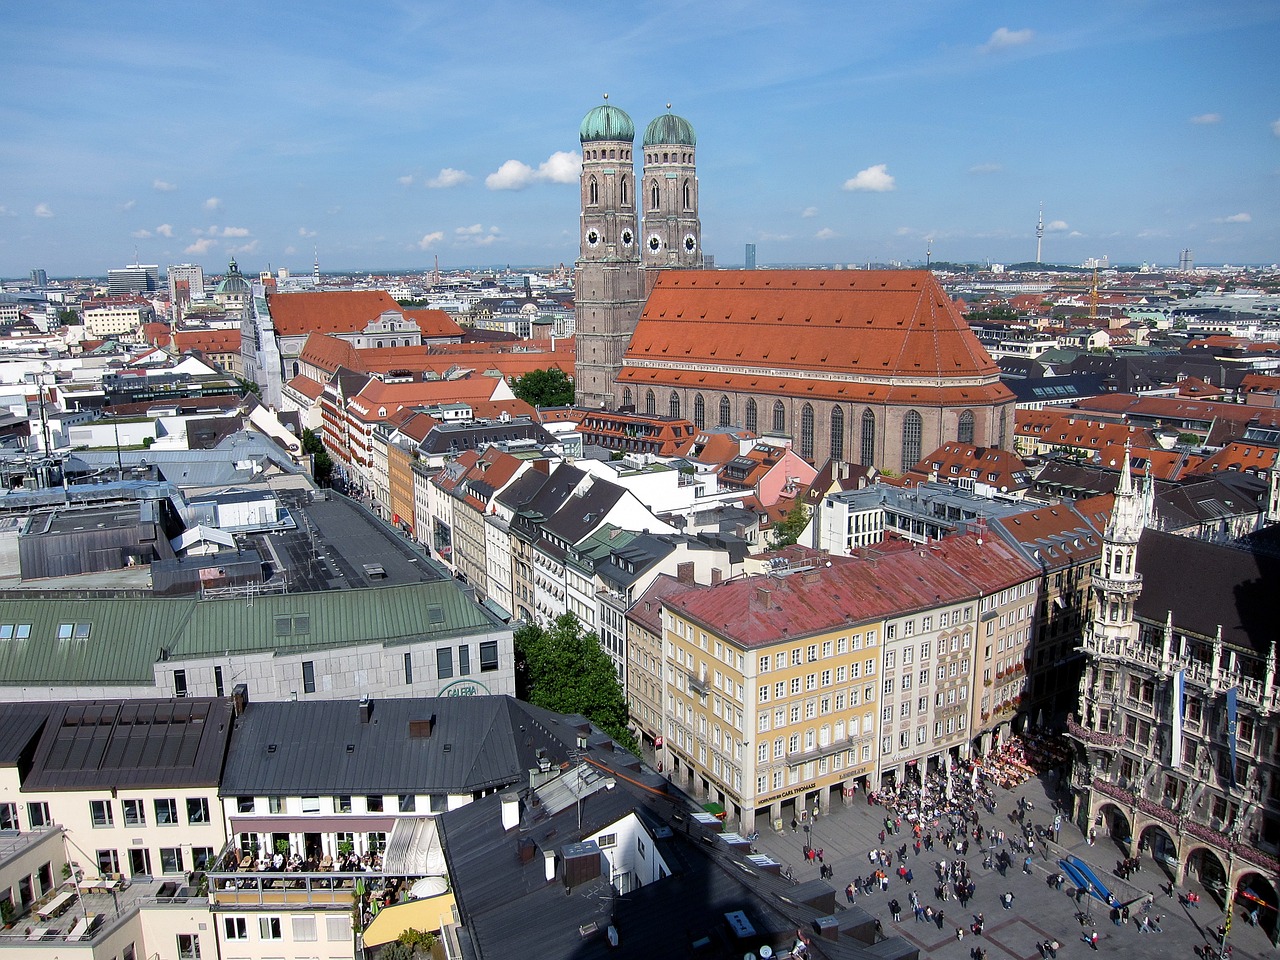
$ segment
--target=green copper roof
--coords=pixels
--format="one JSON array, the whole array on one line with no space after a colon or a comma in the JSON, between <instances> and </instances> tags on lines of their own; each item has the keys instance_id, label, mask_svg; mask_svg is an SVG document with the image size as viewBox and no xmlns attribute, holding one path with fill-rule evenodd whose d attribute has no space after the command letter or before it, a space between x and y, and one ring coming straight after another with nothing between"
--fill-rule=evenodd
<instances>
[{"instance_id":1,"label":"green copper roof","mask_svg":"<svg viewBox=\"0 0 1280 960\"><path fill-rule=\"evenodd\" d=\"M643 141L644 147L666 144L696 146L696 138L693 128L687 120L670 112L653 119L646 128Z\"/></svg>"},{"instance_id":2,"label":"green copper roof","mask_svg":"<svg viewBox=\"0 0 1280 960\"><path fill-rule=\"evenodd\" d=\"M600 141L624 141L629 143L634 141L635 133L634 123L625 111L606 103L595 107L585 116L580 127L580 143Z\"/></svg>"}]
</instances>

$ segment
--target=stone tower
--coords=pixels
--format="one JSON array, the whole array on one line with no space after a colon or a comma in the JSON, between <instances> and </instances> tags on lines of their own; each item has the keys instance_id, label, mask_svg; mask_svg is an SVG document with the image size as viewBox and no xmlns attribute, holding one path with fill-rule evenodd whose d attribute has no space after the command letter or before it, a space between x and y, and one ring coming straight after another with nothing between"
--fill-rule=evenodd
<instances>
[{"instance_id":1,"label":"stone tower","mask_svg":"<svg viewBox=\"0 0 1280 960\"><path fill-rule=\"evenodd\" d=\"M580 256L576 264L575 289L576 313L576 404L589 408L614 408L614 384L644 303L633 156L635 128L629 115L607 102L590 110L579 127L582 150Z\"/></svg>"},{"instance_id":2,"label":"stone tower","mask_svg":"<svg viewBox=\"0 0 1280 960\"><path fill-rule=\"evenodd\" d=\"M1149 472L1141 484L1135 483L1131 475L1129 453L1126 449L1111 516L1105 531L1099 572L1093 576L1094 612L1092 621L1086 629L1089 635L1086 642L1111 651L1113 656L1122 656L1124 647L1136 641L1138 627L1135 620L1134 605L1142 589L1142 577L1137 571L1136 558L1139 540L1152 514L1154 497L1152 480Z\"/></svg>"},{"instance_id":3,"label":"stone tower","mask_svg":"<svg viewBox=\"0 0 1280 960\"><path fill-rule=\"evenodd\" d=\"M698 206L698 183L696 175L696 137L690 122L669 112L654 119L645 130L643 141L642 207L643 262L646 269L683 268L700 268L703 263Z\"/></svg>"}]
</instances>

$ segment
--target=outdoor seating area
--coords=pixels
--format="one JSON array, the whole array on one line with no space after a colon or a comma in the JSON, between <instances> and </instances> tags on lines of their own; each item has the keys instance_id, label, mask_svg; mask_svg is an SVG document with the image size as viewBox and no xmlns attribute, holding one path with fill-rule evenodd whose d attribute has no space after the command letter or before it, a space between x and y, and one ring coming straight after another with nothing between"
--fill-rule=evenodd
<instances>
[{"instance_id":1,"label":"outdoor seating area","mask_svg":"<svg viewBox=\"0 0 1280 960\"><path fill-rule=\"evenodd\" d=\"M1031 732L1020 736L1012 736L1001 747L981 759L984 774L998 785L1006 789L1017 787L1033 776L1039 775L1066 763L1070 755L1070 748L1062 737Z\"/></svg>"}]
</instances>

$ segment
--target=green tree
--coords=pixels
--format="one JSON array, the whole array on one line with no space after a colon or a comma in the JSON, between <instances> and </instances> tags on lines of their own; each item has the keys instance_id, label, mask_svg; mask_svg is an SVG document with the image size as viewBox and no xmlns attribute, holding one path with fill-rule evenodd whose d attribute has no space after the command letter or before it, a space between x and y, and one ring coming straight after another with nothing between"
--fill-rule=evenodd
<instances>
[{"instance_id":1,"label":"green tree","mask_svg":"<svg viewBox=\"0 0 1280 960\"><path fill-rule=\"evenodd\" d=\"M517 397L536 407L571 405L574 401L574 385L566 373L558 368L533 370L518 378L512 385L513 391Z\"/></svg>"},{"instance_id":2,"label":"green tree","mask_svg":"<svg viewBox=\"0 0 1280 960\"><path fill-rule=\"evenodd\" d=\"M67 309L58 312L57 317L59 324L68 326L80 323L80 319L79 315L75 310Z\"/></svg>"},{"instance_id":3,"label":"green tree","mask_svg":"<svg viewBox=\"0 0 1280 960\"><path fill-rule=\"evenodd\" d=\"M555 619L549 627L527 622L514 632L517 673L517 695L535 705L556 712L581 714L628 749L635 751L639 748L627 724L629 711L611 660L603 650L595 633L584 633L583 626L574 614L566 613Z\"/></svg>"},{"instance_id":4,"label":"green tree","mask_svg":"<svg viewBox=\"0 0 1280 960\"><path fill-rule=\"evenodd\" d=\"M331 458L319 437L314 430L305 429L301 437L303 454L312 455L312 467L313 477L320 486L328 486L331 480L334 466Z\"/></svg>"},{"instance_id":5,"label":"green tree","mask_svg":"<svg viewBox=\"0 0 1280 960\"><path fill-rule=\"evenodd\" d=\"M775 523L771 532L771 546L776 549L795 544L808 523L809 515L808 509L802 500L796 498L791 509L784 518Z\"/></svg>"}]
</instances>

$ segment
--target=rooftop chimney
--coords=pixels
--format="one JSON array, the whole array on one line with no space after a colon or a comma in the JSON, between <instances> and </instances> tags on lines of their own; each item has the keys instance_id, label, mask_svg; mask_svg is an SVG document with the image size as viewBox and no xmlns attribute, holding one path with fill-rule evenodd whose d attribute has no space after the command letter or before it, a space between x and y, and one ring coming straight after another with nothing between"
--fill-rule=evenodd
<instances>
[{"instance_id":1,"label":"rooftop chimney","mask_svg":"<svg viewBox=\"0 0 1280 960\"><path fill-rule=\"evenodd\" d=\"M696 582L695 577L695 564L690 561L678 563L677 570L677 581L682 584L693 584Z\"/></svg>"},{"instance_id":2,"label":"rooftop chimney","mask_svg":"<svg viewBox=\"0 0 1280 960\"><path fill-rule=\"evenodd\" d=\"M419 720L410 720L408 724L408 730L410 739L423 739L430 738L433 731L435 720L434 713L430 718Z\"/></svg>"},{"instance_id":3,"label":"rooftop chimney","mask_svg":"<svg viewBox=\"0 0 1280 960\"><path fill-rule=\"evenodd\" d=\"M519 798L517 792L506 792L501 797L501 811L503 830L508 831L518 827L520 819Z\"/></svg>"},{"instance_id":4,"label":"rooftop chimney","mask_svg":"<svg viewBox=\"0 0 1280 960\"><path fill-rule=\"evenodd\" d=\"M359 704L359 719L362 724L366 724L370 722L372 710L372 704L369 698L366 696L360 699Z\"/></svg>"},{"instance_id":5,"label":"rooftop chimney","mask_svg":"<svg viewBox=\"0 0 1280 960\"><path fill-rule=\"evenodd\" d=\"M765 587L759 587L756 591L755 598L759 604L767 608L771 606L771 591Z\"/></svg>"},{"instance_id":6,"label":"rooftop chimney","mask_svg":"<svg viewBox=\"0 0 1280 960\"><path fill-rule=\"evenodd\" d=\"M554 881L556 874L556 856L554 850L543 850L544 857L545 877L548 882Z\"/></svg>"},{"instance_id":7,"label":"rooftop chimney","mask_svg":"<svg viewBox=\"0 0 1280 960\"><path fill-rule=\"evenodd\" d=\"M233 713L235 717L239 717L243 715L249 703L248 689L246 683L238 683L233 687L232 698Z\"/></svg>"}]
</instances>

